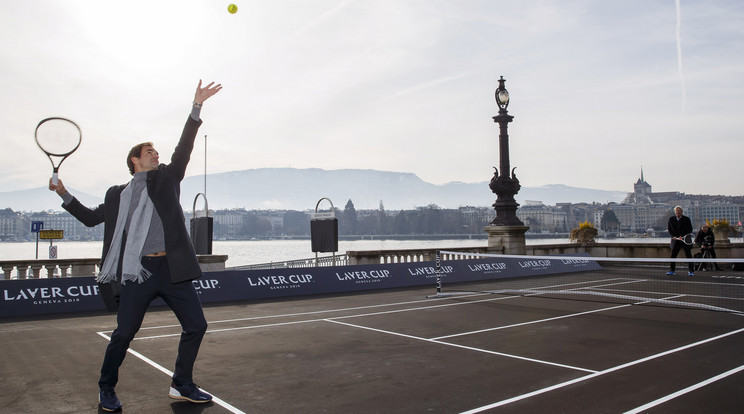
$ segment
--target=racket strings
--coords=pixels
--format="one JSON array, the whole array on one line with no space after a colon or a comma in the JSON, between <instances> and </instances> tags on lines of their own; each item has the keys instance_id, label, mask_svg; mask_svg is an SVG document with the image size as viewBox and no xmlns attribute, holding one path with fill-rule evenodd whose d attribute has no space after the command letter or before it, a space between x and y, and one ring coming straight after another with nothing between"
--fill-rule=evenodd
<instances>
[{"instance_id":1,"label":"racket strings","mask_svg":"<svg viewBox=\"0 0 744 414\"><path fill-rule=\"evenodd\" d=\"M49 155L58 156L65 156L75 151L80 144L81 140L81 132L77 125L68 120L57 118L53 118L42 121L37 127L36 132L36 140L38 145L43 151Z\"/></svg>"}]
</instances>

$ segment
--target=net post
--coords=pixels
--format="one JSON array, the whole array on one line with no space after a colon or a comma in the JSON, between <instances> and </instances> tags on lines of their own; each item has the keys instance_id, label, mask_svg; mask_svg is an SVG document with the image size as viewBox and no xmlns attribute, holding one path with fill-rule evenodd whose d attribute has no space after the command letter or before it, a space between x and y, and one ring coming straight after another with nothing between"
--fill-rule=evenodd
<instances>
[{"instance_id":1,"label":"net post","mask_svg":"<svg viewBox=\"0 0 744 414\"><path fill-rule=\"evenodd\" d=\"M436 267L435 271L436 275L436 291L437 295L441 294L442 287L441 274L441 251L437 249L435 259Z\"/></svg>"},{"instance_id":2,"label":"net post","mask_svg":"<svg viewBox=\"0 0 744 414\"><path fill-rule=\"evenodd\" d=\"M436 291L434 295L427 295L426 298L436 298L443 297L442 293L441 260L441 251L436 249L435 256L435 263L436 285Z\"/></svg>"}]
</instances>

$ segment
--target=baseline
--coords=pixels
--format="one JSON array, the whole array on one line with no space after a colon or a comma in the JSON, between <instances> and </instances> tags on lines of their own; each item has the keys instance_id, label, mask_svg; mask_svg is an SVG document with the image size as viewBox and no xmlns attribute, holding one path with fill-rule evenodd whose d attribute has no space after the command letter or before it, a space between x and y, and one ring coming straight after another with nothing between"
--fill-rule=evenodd
<instances>
[{"instance_id":1,"label":"baseline","mask_svg":"<svg viewBox=\"0 0 744 414\"><path fill-rule=\"evenodd\" d=\"M494 408L506 405L510 403L526 399L538 395L566 387L581 382L604 375L668 355L718 340L726 337L744 332L744 328L736 330L709 338L693 343L672 349L620 365L588 375L581 377L528 393L462 412L459 414L472 414L479 413Z\"/></svg>"}]
</instances>

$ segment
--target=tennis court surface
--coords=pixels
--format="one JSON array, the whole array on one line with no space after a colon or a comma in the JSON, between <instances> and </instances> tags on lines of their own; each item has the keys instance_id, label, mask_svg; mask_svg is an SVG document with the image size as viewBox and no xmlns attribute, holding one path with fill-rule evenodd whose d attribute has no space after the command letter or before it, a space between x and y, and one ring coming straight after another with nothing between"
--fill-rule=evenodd
<instances>
[{"instance_id":1,"label":"tennis court surface","mask_svg":"<svg viewBox=\"0 0 744 414\"><path fill-rule=\"evenodd\" d=\"M454 294L430 299L434 286L204 306L209 325L195 368L195 382L216 398L211 404L199 405L171 400L167 396L180 330L174 315L166 308L151 309L122 367L117 393L124 405L123 412L140 413L602 413L740 413L744 406L744 317L743 313L616 302L617 297L581 296L559 299L538 294ZM108 337L115 326L114 314L72 314L53 318L4 319L0 322L1 412L18 413L97 413L98 373ZM675 300L691 292L689 279L659 277L653 292L641 292L650 285L633 285L633 295ZM705 296L743 288L736 274L723 271L697 274L694 281L705 286ZM633 283L627 271L617 277L603 273L584 272L576 276L606 290L620 279ZM566 275L534 279L530 288L554 288ZM735 308L741 309L741 295L725 299ZM475 291L482 288L472 283L452 287Z\"/></svg>"}]
</instances>

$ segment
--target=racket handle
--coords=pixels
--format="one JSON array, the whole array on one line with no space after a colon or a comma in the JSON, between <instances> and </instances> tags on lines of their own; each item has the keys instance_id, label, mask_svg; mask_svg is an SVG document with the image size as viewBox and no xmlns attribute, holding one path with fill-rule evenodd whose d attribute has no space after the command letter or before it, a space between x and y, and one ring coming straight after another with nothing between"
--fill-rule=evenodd
<instances>
[{"instance_id":1,"label":"racket handle","mask_svg":"<svg viewBox=\"0 0 744 414\"><path fill-rule=\"evenodd\" d=\"M52 176L52 184L56 186L58 183L58 173L56 172L54 172Z\"/></svg>"}]
</instances>

